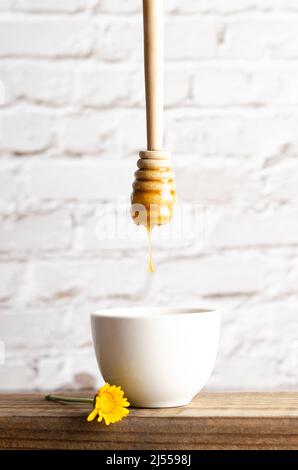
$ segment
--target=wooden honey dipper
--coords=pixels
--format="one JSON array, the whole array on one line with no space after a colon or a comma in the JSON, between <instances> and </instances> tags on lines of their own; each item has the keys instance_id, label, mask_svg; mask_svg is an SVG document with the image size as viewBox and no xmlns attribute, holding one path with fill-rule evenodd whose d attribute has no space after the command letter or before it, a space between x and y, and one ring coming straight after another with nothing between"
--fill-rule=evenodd
<instances>
[{"instance_id":1,"label":"wooden honey dipper","mask_svg":"<svg viewBox=\"0 0 298 470\"><path fill-rule=\"evenodd\" d=\"M133 184L133 192L131 196L131 214L135 223L146 227L150 239L150 232L154 226L168 223L172 217L174 204L176 199L176 191L172 166L169 153L163 150L163 38L164 34L163 7L163 0L143 0L144 49L145 86L146 102L147 149L139 153L139 159L137 163L138 169L135 173L135 180ZM149 270L153 272L151 249L150 244L150 253Z\"/></svg>"}]
</instances>

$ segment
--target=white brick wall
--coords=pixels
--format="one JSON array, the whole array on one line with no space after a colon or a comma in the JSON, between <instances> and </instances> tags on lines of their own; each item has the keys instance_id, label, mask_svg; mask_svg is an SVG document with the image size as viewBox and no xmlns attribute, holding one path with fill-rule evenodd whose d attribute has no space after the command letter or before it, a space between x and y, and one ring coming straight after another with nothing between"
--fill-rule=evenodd
<instances>
[{"instance_id":1,"label":"white brick wall","mask_svg":"<svg viewBox=\"0 0 298 470\"><path fill-rule=\"evenodd\" d=\"M175 227L156 231L153 240L157 272L152 276L146 272L147 259L145 234L130 222L127 209L138 151L145 148L145 125L142 56L141 0L0 0L0 340L5 343L5 363L0 366L0 389L18 390L92 387L100 382L92 349L88 314L95 308L119 306L158 305L210 305L222 309L223 321L220 348L216 368L208 385L209 389L297 389L298 349L298 86L298 4L296 0L165 0L166 17L165 82L165 144L173 153L180 205L176 212ZM188 203L190 219L178 211ZM189 222L189 232L181 231ZM167 242L167 234L177 235ZM115 203L120 206L115 218Z\"/></svg>"}]
</instances>

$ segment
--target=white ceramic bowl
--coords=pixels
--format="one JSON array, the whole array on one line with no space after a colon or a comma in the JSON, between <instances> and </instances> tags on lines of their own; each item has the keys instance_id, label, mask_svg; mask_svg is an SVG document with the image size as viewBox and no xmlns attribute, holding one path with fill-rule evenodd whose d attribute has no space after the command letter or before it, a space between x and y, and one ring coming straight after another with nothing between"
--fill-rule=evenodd
<instances>
[{"instance_id":1,"label":"white ceramic bowl","mask_svg":"<svg viewBox=\"0 0 298 470\"><path fill-rule=\"evenodd\" d=\"M170 407L188 404L207 382L215 363L219 337L220 323L220 312L213 310L190 308L126 308L120 309L99 310L91 314L92 333L94 346L98 364L103 377L105 381L122 387L132 406L141 407Z\"/></svg>"}]
</instances>

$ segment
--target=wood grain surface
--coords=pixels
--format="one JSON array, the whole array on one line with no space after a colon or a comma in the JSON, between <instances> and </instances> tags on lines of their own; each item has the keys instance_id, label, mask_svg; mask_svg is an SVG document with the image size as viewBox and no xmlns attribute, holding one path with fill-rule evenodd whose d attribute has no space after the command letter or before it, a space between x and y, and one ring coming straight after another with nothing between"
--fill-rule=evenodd
<instances>
[{"instance_id":1,"label":"wood grain surface","mask_svg":"<svg viewBox=\"0 0 298 470\"><path fill-rule=\"evenodd\" d=\"M45 401L43 394L0 394L0 449L95 449L117 450L160 449L164 450L219 449L298 449L298 393L200 393L189 406L164 409L131 409L130 415L121 422L108 427L96 422L88 423L85 418L91 407L87 404L66 404ZM92 392L86 393L81 396L93 396ZM74 393L64 393L65 396L78 395Z\"/></svg>"}]
</instances>

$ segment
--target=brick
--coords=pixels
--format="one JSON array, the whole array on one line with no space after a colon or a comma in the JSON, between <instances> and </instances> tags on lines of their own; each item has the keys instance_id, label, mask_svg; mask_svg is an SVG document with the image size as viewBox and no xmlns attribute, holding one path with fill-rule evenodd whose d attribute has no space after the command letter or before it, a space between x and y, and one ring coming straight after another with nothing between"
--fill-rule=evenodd
<instances>
[{"instance_id":1,"label":"brick","mask_svg":"<svg viewBox=\"0 0 298 470\"><path fill-rule=\"evenodd\" d=\"M141 12L142 8L142 4L137 0L123 0L120 2L117 0L99 0L97 9L100 12L116 14L128 14L137 13ZM177 6L178 0L166 0L164 7L166 12L171 12L177 10Z\"/></svg>"},{"instance_id":2,"label":"brick","mask_svg":"<svg viewBox=\"0 0 298 470\"><path fill-rule=\"evenodd\" d=\"M25 268L24 264L16 262L11 262L1 261L0 266L0 276L1 280L0 287L0 299L5 300L3 299L8 299L12 297L17 297L18 294L22 286L22 282L24 278L25 272Z\"/></svg>"},{"instance_id":3,"label":"brick","mask_svg":"<svg viewBox=\"0 0 298 470\"><path fill-rule=\"evenodd\" d=\"M244 12L253 10L258 9L262 10L273 9L277 4L277 0L264 0L261 2L254 0L226 0L223 2L216 0L202 0L199 2L195 0L189 0L186 2L180 2L178 10L179 12L188 13L216 13L220 14L225 13L233 13Z\"/></svg>"},{"instance_id":4,"label":"brick","mask_svg":"<svg viewBox=\"0 0 298 470\"><path fill-rule=\"evenodd\" d=\"M240 105L249 102L249 74L244 70L220 66L210 66L208 67L201 67L199 71L194 74L193 91L195 103L201 106L225 106Z\"/></svg>"},{"instance_id":5,"label":"brick","mask_svg":"<svg viewBox=\"0 0 298 470\"><path fill-rule=\"evenodd\" d=\"M58 0L45 0L41 3L34 0L16 0L15 9L23 11L34 12L59 12L72 13L80 11L95 4L95 0L68 0L64 1Z\"/></svg>"},{"instance_id":6,"label":"brick","mask_svg":"<svg viewBox=\"0 0 298 470\"><path fill-rule=\"evenodd\" d=\"M166 22L165 33L165 57L169 60L193 60L211 58L216 56L217 52L217 46L218 36L221 26L217 23L211 20L205 21L201 21L190 19L176 19Z\"/></svg>"},{"instance_id":7,"label":"brick","mask_svg":"<svg viewBox=\"0 0 298 470\"><path fill-rule=\"evenodd\" d=\"M124 19L125 20L119 19L110 22L100 21L97 26L97 35L95 49L96 54L100 60L111 62L127 60L141 60L143 55L142 34L142 25L141 18L130 17L132 18L130 20Z\"/></svg>"},{"instance_id":8,"label":"brick","mask_svg":"<svg viewBox=\"0 0 298 470\"><path fill-rule=\"evenodd\" d=\"M246 354L251 357L260 358L266 355L266 349L272 340L274 333L274 312L276 307L273 302L268 303L264 302L258 305L258 303L253 301L249 302L246 301L239 305L234 310L232 314L228 314L229 334L229 341L227 342L224 355L229 358L232 357L234 352L236 351L242 356ZM250 335L255 331L254 338Z\"/></svg>"},{"instance_id":9,"label":"brick","mask_svg":"<svg viewBox=\"0 0 298 470\"><path fill-rule=\"evenodd\" d=\"M164 86L164 98L166 106L175 106L187 102L189 98L190 92L190 76L189 72L182 70L177 70L169 68L165 69Z\"/></svg>"},{"instance_id":10,"label":"brick","mask_svg":"<svg viewBox=\"0 0 298 470\"><path fill-rule=\"evenodd\" d=\"M224 390L248 392L248 390L259 391L271 391L274 389L279 389L281 385L278 377L276 374L276 362L273 357L267 354L265 350L260 357L250 357L238 354L227 359L223 358L218 354L215 368L208 382L206 389L210 391L218 391L223 390L223 380L224 382ZM223 379L222 371L224 367L225 373ZM254 371L250 374L246 371Z\"/></svg>"},{"instance_id":11,"label":"brick","mask_svg":"<svg viewBox=\"0 0 298 470\"><path fill-rule=\"evenodd\" d=\"M55 105L67 104L74 99L74 75L71 67L62 63L46 63L30 61L21 61L17 63L5 63L4 60L0 66L0 79L4 84L6 92L6 103L12 102L18 99L26 99L26 100L49 104L50 106Z\"/></svg>"},{"instance_id":12,"label":"brick","mask_svg":"<svg viewBox=\"0 0 298 470\"><path fill-rule=\"evenodd\" d=\"M185 298L191 295L195 295L212 296L216 295L249 294L255 293L264 289L266 270L265 262L261 255L246 253L224 253L211 256L185 258L180 260L170 261L166 261L159 265L152 281L152 288L149 293L149 300L154 299L157 295L170 296L175 293L176 297L182 294Z\"/></svg>"},{"instance_id":13,"label":"brick","mask_svg":"<svg viewBox=\"0 0 298 470\"><path fill-rule=\"evenodd\" d=\"M143 68L139 66L134 66L133 70L131 70L130 82L128 90L129 94L129 104L132 106L142 107L142 112L144 116L145 110L145 92L144 73Z\"/></svg>"},{"instance_id":14,"label":"brick","mask_svg":"<svg viewBox=\"0 0 298 470\"><path fill-rule=\"evenodd\" d=\"M14 204L18 198L22 190L22 184L19 180L17 173L17 167L14 163L10 162L2 162L0 165L0 210L6 211L4 210L10 207L14 207Z\"/></svg>"},{"instance_id":15,"label":"brick","mask_svg":"<svg viewBox=\"0 0 298 470\"><path fill-rule=\"evenodd\" d=\"M52 18L42 19L38 18L32 19L12 19L3 17L0 22L0 57L64 57L85 56L91 51L93 26L91 20L79 19L62 19Z\"/></svg>"},{"instance_id":16,"label":"brick","mask_svg":"<svg viewBox=\"0 0 298 470\"><path fill-rule=\"evenodd\" d=\"M272 327L271 333L272 335L272 343L274 344L277 358L277 374L280 380L282 386L290 386L294 389L297 385L297 377L295 373L298 366L298 344L296 332L297 328L296 324L297 320L297 306L294 299L285 301L282 299L268 305L268 318L270 314L270 319ZM284 334L280 334L281 330Z\"/></svg>"},{"instance_id":17,"label":"brick","mask_svg":"<svg viewBox=\"0 0 298 470\"><path fill-rule=\"evenodd\" d=\"M64 354L63 356L54 357L38 358L37 363L37 383L38 389L43 390L48 390L50 386L52 391L59 390L65 388L69 389L72 381L72 373L71 369L73 358L69 355Z\"/></svg>"},{"instance_id":18,"label":"brick","mask_svg":"<svg viewBox=\"0 0 298 470\"><path fill-rule=\"evenodd\" d=\"M250 98L252 103L256 103L260 105L265 104L282 103L287 94L284 88L290 84L292 75L287 69L283 71L280 67L258 67L251 78L251 83Z\"/></svg>"},{"instance_id":19,"label":"brick","mask_svg":"<svg viewBox=\"0 0 298 470\"><path fill-rule=\"evenodd\" d=\"M0 77L0 106L5 104L7 101L7 95L6 84Z\"/></svg>"},{"instance_id":20,"label":"brick","mask_svg":"<svg viewBox=\"0 0 298 470\"><path fill-rule=\"evenodd\" d=\"M105 151L107 147L111 148L115 140L114 133L115 127L106 114L81 114L79 115L75 115L67 117L63 120L60 131L61 138L61 143L64 149L72 153L96 153Z\"/></svg>"},{"instance_id":21,"label":"brick","mask_svg":"<svg viewBox=\"0 0 298 470\"><path fill-rule=\"evenodd\" d=\"M236 114L228 112L216 113L212 116L205 116L188 112L189 116L169 120L166 129L166 137L167 147L175 149L175 153L192 155L196 153L207 155L249 156L257 159L278 154L287 146L291 146L292 151L297 148L297 134L295 129L297 121L296 112L271 115L265 111L257 113L252 111L244 114L240 112Z\"/></svg>"},{"instance_id":22,"label":"brick","mask_svg":"<svg viewBox=\"0 0 298 470\"><path fill-rule=\"evenodd\" d=\"M139 151L146 148L146 133L145 114L143 110L138 111L140 112L127 112L122 114L118 113L117 128L114 132L115 137L116 141L116 146L115 150L120 158L122 158L126 155L133 156L135 162L138 157Z\"/></svg>"},{"instance_id":23,"label":"brick","mask_svg":"<svg viewBox=\"0 0 298 470\"><path fill-rule=\"evenodd\" d=\"M236 164L222 164L218 161L207 163L202 163L197 160L193 159L188 161L187 165L175 167L176 180L179 197L184 201L190 201L194 203L205 204L244 204L258 201L261 193L261 181L254 176L249 166Z\"/></svg>"},{"instance_id":24,"label":"brick","mask_svg":"<svg viewBox=\"0 0 298 470\"><path fill-rule=\"evenodd\" d=\"M16 98L18 93L17 90L21 84L21 87L25 85L23 82L23 76L21 70L21 65L17 66L17 65L13 63L2 61L0 65L0 81L1 93L2 97L0 102L3 104L11 104Z\"/></svg>"},{"instance_id":25,"label":"brick","mask_svg":"<svg viewBox=\"0 0 298 470\"><path fill-rule=\"evenodd\" d=\"M83 200L109 200L116 201L122 197L128 198L131 192L131 186L133 178L134 166L134 162L114 160L106 161L90 160L80 161L63 161L44 164L40 163L34 164L27 167L28 181L27 192L27 196L39 200L74 200L78 201Z\"/></svg>"},{"instance_id":26,"label":"brick","mask_svg":"<svg viewBox=\"0 0 298 470\"><path fill-rule=\"evenodd\" d=\"M208 245L219 247L225 247L266 246L285 246L297 243L298 223L298 209L294 208L278 208L262 212L244 211L240 208L236 209L225 208L220 215L216 214L214 224L207 237L206 241ZM211 224L210 220L212 214L209 219L210 226Z\"/></svg>"},{"instance_id":27,"label":"brick","mask_svg":"<svg viewBox=\"0 0 298 470\"><path fill-rule=\"evenodd\" d=\"M52 127L53 119L51 115L45 112L40 111L34 108L30 108L25 106L19 106L11 109L3 110L0 115L0 128L1 130L0 145L2 149L21 154L27 154L33 152L39 152L46 149L49 145L52 137Z\"/></svg>"},{"instance_id":28,"label":"brick","mask_svg":"<svg viewBox=\"0 0 298 470\"><path fill-rule=\"evenodd\" d=\"M38 358L38 363L37 367L38 375L38 388L42 390L49 390L49 383L51 383L52 390L70 389L75 390L80 389L89 390L98 388L104 384L104 383L97 366L93 349L89 348L88 350L84 349L79 351L72 351L72 353L65 353L62 355L46 358Z\"/></svg>"},{"instance_id":29,"label":"brick","mask_svg":"<svg viewBox=\"0 0 298 470\"><path fill-rule=\"evenodd\" d=\"M1 0L0 3L0 11L7 11L13 8L15 4L15 0Z\"/></svg>"},{"instance_id":30,"label":"brick","mask_svg":"<svg viewBox=\"0 0 298 470\"><path fill-rule=\"evenodd\" d=\"M0 388L2 392L10 392L11 390L26 391L31 391L35 389L36 385L36 372L34 368L29 364L25 363L21 360L8 360L5 364L0 366Z\"/></svg>"},{"instance_id":31,"label":"brick","mask_svg":"<svg viewBox=\"0 0 298 470\"><path fill-rule=\"evenodd\" d=\"M266 173L266 179L267 181L266 190L271 200L289 203L292 204L297 204L298 200L298 190L297 163L294 159L293 161L285 162L273 167L268 169Z\"/></svg>"},{"instance_id":32,"label":"brick","mask_svg":"<svg viewBox=\"0 0 298 470\"><path fill-rule=\"evenodd\" d=\"M297 293L298 277L298 266L296 248L284 248L283 251L270 258L270 283L272 287L271 291L271 295L277 298L282 297L286 298L287 295L295 297Z\"/></svg>"},{"instance_id":33,"label":"brick","mask_svg":"<svg viewBox=\"0 0 298 470\"><path fill-rule=\"evenodd\" d=\"M296 65L288 63L285 67L280 67L279 65L273 66L259 66L252 72L250 88L250 104L265 105L263 104L272 105L282 105L287 104L291 105L298 102L297 88L296 88L295 83L297 83L298 75L298 70Z\"/></svg>"},{"instance_id":34,"label":"brick","mask_svg":"<svg viewBox=\"0 0 298 470\"><path fill-rule=\"evenodd\" d=\"M60 250L69 248L71 241L71 220L67 211L63 210L57 210L56 212L50 213L35 213L27 214L21 217L13 217L6 218L1 222L0 231L0 251L5 252L12 251L15 253L26 251Z\"/></svg>"},{"instance_id":35,"label":"brick","mask_svg":"<svg viewBox=\"0 0 298 470\"><path fill-rule=\"evenodd\" d=\"M70 341L72 330L72 319L70 309L64 308L59 308L53 309L43 305L42 309L22 308L17 307L5 314L1 314L1 340L8 346L10 351L16 351L20 349L27 349L30 343L30 351L35 355L40 349L63 348L71 346Z\"/></svg>"},{"instance_id":36,"label":"brick","mask_svg":"<svg viewBox=\"0 0 298 470\"><path fill-rule=\"evenodd\" d=\"M92 66L82 68L79 72L76 86L77 90L77 98L80 103L91 106L109 106L125 104L129 103L129 97L130 83L132 79L131 71L126 69L112 68L105 68L92 65Z\"/></svg>"},{"instance_id":37,"label":"brick","mask_svg":"<svg viewBox=\"0 0 298 470\"><path fill-rule=\"evenodd\" d=\"M293 59L298 57L298 33L295 19L285 19L281 18L278 20L259 20L255 19L250 21L244 20L231 21L226 25L227 31L226 39L223 51L224 58L242 59L240 60L249 59Z\"/></svg>"},{"instance_id":38,"label":"brick","mask_svg":"<svg viewBox=\"0 0 298 470\"><path fill-rule=\"evenodd\" d=\"M141 10L141 6L139 1L137 0L123 0L120 2L116 0L99 0L98 5L98 11L101 12L118 14L133 13L140 12Z\"/></svg>"},{"instance_id":39,"label":"brick","mask_svg":"<svg viewBox=\"0 0 298 470\"><path fill-rule=\"evenodd\" d=\"M285 10L296 11L298 10L298 6L296 1L294 0L279 0L280 5L282 8L283 6Z\"/></svg>"},{"instance_id":40,"label":"brick","mask_svg":"<svg viewBox=\"0 0 298 470\"><path fill-rule=\"evenodd\" d=\"M202 65L194 71L193 92L193 101L196 105L203 106L222 106L245 105L256 106L278 104L293 104L298 102L297 89L296 85L298 72L297 66L289 64L283 67L276 65L238 66L232 65Z\"/></svg>"},{"instance_id":41,"label":"brick","mask_svg":"<svg viewBox=\"0 0 298 470\"><path fill-rule=\"evenodd\" d=\"M102 111L69 116L63 120L59 133L62 146L66 151L75 154L96 154L101 153L113 158L121 158L126 155L133 155L137 156L140 149L144 148L145 142L145 116L143 111L142 114L133 112L112 112Z\"/></svg>"},{"instance_id":42,"label":"brick","mask_svg":"<svg viewBox=\"0 0 298 470\"><path fill-rule=\"evenodd\" d=\"M96 260L88 259L82 261L70 260L64 260L59 259L59 268L57 271L57 259L41 262L37 262L32 265L32 274L33 284L32 299L48 299L69 301L69 297L76 298L83 296L87 299L97 299L115 296L124 297L128 296L135 297L139 295L143 290L148 273L144 270L140 272L140 260L131 258L115 257L104 258L98 256Z\"/></svg>"},{"instance_id":43,"label":"brick","mask_svg":"<svg viewBox=\"0 0 298 470\"><path fill-rule=\"evenodd\" d=\"M221 371L224 364L229 369L227 383L234 388L243 387L243 390L256 387L260 389L279 388L296 384L297 380L295 373L297 366L297 341L295 335L296 311L296 302L288 298L270 301L266 300L259 302L243 302L231 311L225 313L226 325L222 332L217 365L209 385L215 388L220 387L220 381ZM255 374L245 374L245 380L240 379L242 369L251 370L252 366ZM270 355L267 353L269 349L274 352ZM268 366L270 374L266 371ZM282 329L283 335L279 334Z\"/></svg>"}]
</instances>

